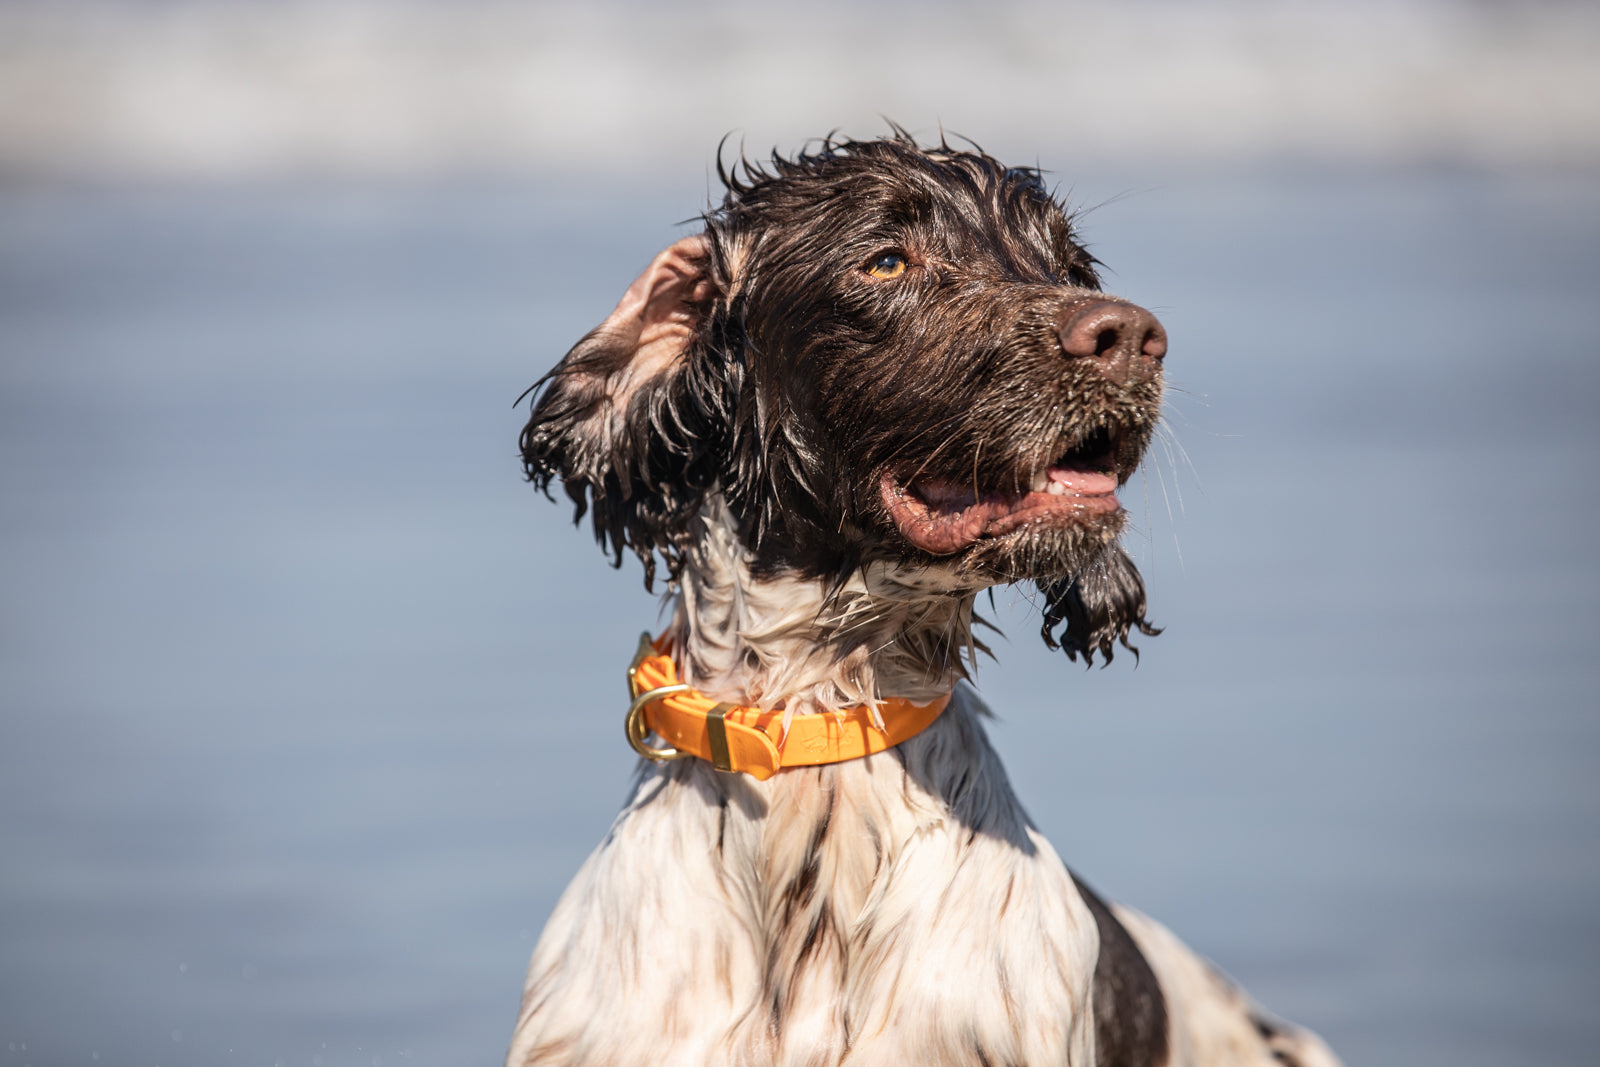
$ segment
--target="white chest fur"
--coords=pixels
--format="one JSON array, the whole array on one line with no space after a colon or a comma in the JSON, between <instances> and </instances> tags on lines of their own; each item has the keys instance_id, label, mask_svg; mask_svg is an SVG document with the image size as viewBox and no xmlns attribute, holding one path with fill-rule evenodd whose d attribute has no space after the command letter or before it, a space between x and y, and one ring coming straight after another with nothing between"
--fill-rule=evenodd
<instances>
[{"instance_id":1,"label":"white chest fur","mask_svg":"<svg viewBox=\"0 0 1600 1067\"><path fill-rule=\"evenodd\" d=\"M642 769L630 801L558 904L533 957L509 1064L702 1065L1093 1063L1091 992L1098 942L1094 920L1050 845L1029 826L980 724L981 704L963 685L940 721L895 751L826 767L786 771L766 782L715 771L697 759Z\"/></svg>"}]
</instances>

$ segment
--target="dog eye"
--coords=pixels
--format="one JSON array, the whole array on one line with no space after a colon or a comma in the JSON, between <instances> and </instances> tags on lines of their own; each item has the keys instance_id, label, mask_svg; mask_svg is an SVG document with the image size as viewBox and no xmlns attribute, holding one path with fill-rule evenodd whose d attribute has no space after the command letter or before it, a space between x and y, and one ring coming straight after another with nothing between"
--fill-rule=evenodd
<instances>
[{"instance_id":1,"label":"dog eye","mask_svg":"<svg viewBox=\"0 0 1600 1067\"><path fill-rule=\"evenodd\" d=\"M875 278L887 280L897 277L905 271L908 265L908 259L900 253L886 253L879 256L868 265L866 271Z\"/></svg>"}]
</instances>

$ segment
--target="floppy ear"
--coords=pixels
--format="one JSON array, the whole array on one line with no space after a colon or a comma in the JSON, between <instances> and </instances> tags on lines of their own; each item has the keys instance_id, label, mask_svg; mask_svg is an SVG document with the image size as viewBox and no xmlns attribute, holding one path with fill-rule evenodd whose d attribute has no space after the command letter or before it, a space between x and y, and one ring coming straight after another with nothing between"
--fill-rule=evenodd
<instances>
[{"instance_id":1,"label":"floppy ear","mask_svg":"<svg viewBox=\"0 0 1600 1067\"><path fill-rule=\"evenodd\" d=\"M680 240L661 253L629 287L610 315L571 349L558 365L534 387L540 391L520 439L526 477L543 492L558 477L576 506L575 522L592 506L595 537L620 562L624 546L634 551L645 565L647 587L653 583L656 551L666 560L671 575L677 571L689 523L717 474L715 457L722 447L728 425L726 375L717 373L705 355L700 330L719 291L712 279L710 241L702 234Z\"/></svg>"},{"instance_id":2,"label":"floppy ear","mask_svg":"<svg viewBox=\"0 0 1600 1067\"><path fill-rule=\"evenodd\" d=\"M1119 642L1138 658L1138 649L1127 641L1133 627L1149 637L1162 632L1146 620L1147 600L1141 575L1120 544L1113 543L1077 574L1049 583L1038 583L1045 600L1042 636L1049 648L1060 648L1075 662L1080 652L1088 665L1097 650L1108 664L1113 658L1113 644ZM1067 624L1058 641L1052 632L1064 619Z\"/></svg>"}]
</instances>

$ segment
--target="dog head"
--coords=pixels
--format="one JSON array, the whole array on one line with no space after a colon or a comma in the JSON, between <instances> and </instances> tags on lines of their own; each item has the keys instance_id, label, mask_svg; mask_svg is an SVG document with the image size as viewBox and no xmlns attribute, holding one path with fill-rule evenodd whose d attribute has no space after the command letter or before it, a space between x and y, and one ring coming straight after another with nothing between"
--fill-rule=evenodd
<instances>
[{"instance_id":1,"label":"dog head","mask_svg":"<svg viewBox=\"0 0 1600 1067\"><path fill-rule=\"evenodd\" d=\"M710 494L721 494L757 573L836 580L876 562L929 574L957 594L1019 579L1037 581L1046 598L1044 640L1076 653L1106 655L1136 627L1149 634L1142 580L1118 542L1126 517L1115 496L1142 458L1158 418L1166 335L1150 312L1100 291L1094 260L1076 240L1071 218L1032 168L1008 168L980 151L924 148L899 132L870 142L827 142L796 157L720 171L727 190L722 206L706 214L704 231L661 252L602 324L582 339L544 380L521 440L527 476L541 489L557 478L619 562L625 546L640 556L650 584L658 555L676 577Z\"/></svg>"}]
</instances>

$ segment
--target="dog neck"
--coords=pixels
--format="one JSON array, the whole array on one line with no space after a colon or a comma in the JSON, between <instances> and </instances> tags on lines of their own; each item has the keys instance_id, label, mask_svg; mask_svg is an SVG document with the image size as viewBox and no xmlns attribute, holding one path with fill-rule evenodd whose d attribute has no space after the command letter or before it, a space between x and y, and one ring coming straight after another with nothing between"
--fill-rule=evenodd
<instances>
[{"instance_id":1,"label":"dog neck","mask_svg":"<svg viewBox=\"0 0 1600 1067\"><path fill-rule=\"evenodd\" d=\"M890 696L925 702L949 692L979 648L972 634L974 591L956 587L936 569L911 570L881 563L867 564L842 584L797 576L756 577L727 507L718 498L702 509L700 534L687 554L671 604L670 643L685 682L717 700L802 714L872 703Z\"/></svg>"}]
</instances>

